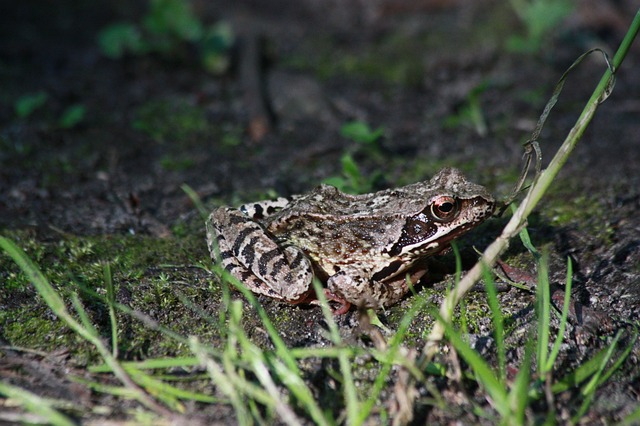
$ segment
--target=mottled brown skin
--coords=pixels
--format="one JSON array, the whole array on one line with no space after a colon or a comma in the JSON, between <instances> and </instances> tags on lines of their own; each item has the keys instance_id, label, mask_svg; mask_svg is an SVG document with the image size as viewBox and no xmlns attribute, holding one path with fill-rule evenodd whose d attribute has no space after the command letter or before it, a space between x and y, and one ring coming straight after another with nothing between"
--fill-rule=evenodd
<instances>
[{"instance_id":1,"label":"mottled brown skin","mask_svg":"<svg viewBox=\"0 0 640 426\"><path fill-rule=\"evenodd\" d=\"M215 258L217 244L223 266L255 292L292 303L308 302L313 299L312 280L315 275L325 284L328 297L343 304L339 312L346 312L352 303L360 307L380 308L394 304L406 294L410 284L415 284L426 272L424 259L447 248L451 241L479 224L493 212L495 201L484 187L471 183L456 169L448 168L442 170L429 181L363 195L346 195L332 186L322 185L307 194L285 199L245 205L238 209L223 206L213 211L206 225L210 251Z\"/></svg>"}]
</instances>

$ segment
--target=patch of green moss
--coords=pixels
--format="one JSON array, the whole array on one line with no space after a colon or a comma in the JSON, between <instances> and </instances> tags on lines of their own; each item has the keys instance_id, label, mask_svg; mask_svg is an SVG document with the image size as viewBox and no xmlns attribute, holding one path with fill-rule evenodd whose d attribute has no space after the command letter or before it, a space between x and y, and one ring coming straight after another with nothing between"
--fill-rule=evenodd
<instances>
[{"instance_id":1,"label":"patch of green moss","mask_svg":"<svg viewBox=\"0 0 640 426\"><path fill-rule=\"evenodd\" d=\"M429 26L414 25L408 18L405 25L397 26L395 30L379 35L364 45L345 47L337 35L333 37L323 34L311 40L300 52L314 52L314 55L296 54L283 58L284 63L293 68L314 71L319 78L327 79L337 76L343 77L366 78L395 85L414 86L421 85L425 78L429 78L428 71L434 68L433 63L437 64L439 58L455 56L459 57L486 51L489 45L501 46L507 36L513 34L514 14L508 3L497 3L486 8L471 22L461 25L459 16L446 12L438 13L437 18L429 17Z\"/></svg>"},{"instance_id":2,"label":"patch of green moss","mask_svg":"<svg viewBox=\"0 0 640 426\"><path fill-rule=\"evenodd\" d=\"M160 164L163 169L169 171L183 171L191 169L195 163L194 159L188 156L178 155L179 156L169 155L164 155L160 160Z\"/></svg>"},{"instance_id":3,"label":"patch of green moss","mask_svg":"<svg viewBox=\"0 0 640 426\"><path fill-rule=\"evenodd\" d=\"M45 350L56 350L65 347L77 346L77 336L60 321L53 316L50 311L48 312L41 302L34 301L31 305L23 306L17 309L7 310L0 313L0 321L3 325L3 338L12 345L19 347L31 348Z\"/></svg>"},{"instance_id":4,"label":"patch of green moss","mask_svg":"<svg viewBox=\"0 0 640 426\"><path fill-rule=\"evenodd\" d=\"M210 127L202 108L185 99L163 99L159 100L152 100L138 107L135 112L135 116L132 126L146 134L157 143L170 143L185 146L198 142L200 137L210 131Z\"/></svg>"},{"instance_id":5,"label":"patch of green moss","mask_svg":"<svg viewBox=\"0 0 640 426\"><path fill-rule=\"evenodd\" d=\"M197 265L209 263L202 231L190 233L183 238L160 238L149 236L116 235L83 237L65 235L56 241L40 241L33 231L5 231L4 235L21 247L36 264L67 305L67 310L75 317L76 313L69 300L72 292L79 295L90 319L106 341L110 341L110 325L105 298L104 264L110 263L117 301L132 308L148 319L147 323L122 312L118 313L121 352L135 356L185 353L184 345L164 335L149 325L149 321L165 326L184 336L196 333L203 339L210 341L217 337L217 326L211 322L204 324L200 313L186 305L183 300L189 301L203 312L208 308L212 317L216 315L211 309L211 299L219 300L219 295L212 293L209 274ZM74 333L60 320L55 318L45 303L11 259L2 252L0 256L0 267L3 284L0 294L0 321L3 325L2 336L9 344L48 351L56 350L62 346L73 347L74 355L87 360L86 350L92 348Z\"/></svg>"},{"instance_id":6,"label":"patch of green moss","mask_svg":"<svg viewBox=\"0 0 640 426\"><path fill-rule=\"evenodd\" d=\"M415 40L390 37L375 45L353 52L338 48L334 40L323 38L314 40L309 48L317 53L312 56L307 55L293 56L284 59L285 64L293 68L302 69L313 69L318 77L322 79L327 79L335 76L363 78L410 86L419 84L423 77L424 71L421 56L406 53L417 45Z\"/></svg>"},{"instance_id":7,"label":"patch of green moss","mask_svg":"<svg viewBox=\"0 0 640 426\"><path fill-rule=\"evenodd\" d=\"M609 244L614 234L614 230L609 222L607 215L611 206L606 206L606 200L592 196L584 194L578 191L572 191L569 186L566 186L550 191L546 206L540 210L540 215L546 218L552 225L561 227L568 226L574 227L586 233L605 244Z\"/></svg>"}]
</instances>

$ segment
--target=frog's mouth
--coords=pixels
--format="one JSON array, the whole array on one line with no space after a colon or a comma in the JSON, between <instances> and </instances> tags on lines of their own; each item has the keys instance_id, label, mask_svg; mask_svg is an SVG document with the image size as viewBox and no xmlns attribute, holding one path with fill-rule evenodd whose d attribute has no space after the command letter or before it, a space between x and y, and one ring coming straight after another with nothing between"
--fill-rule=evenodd
<instances>
[{"instance_id":1,"label":"frog's mouth","mask_svg":"<svg viewBox=\"0 0 640 426\"><path fill-rule=\"evenodd\" d=\"M451 231L447 234L442 236L432 243L438 244L434 249L427 254L437 254L449 248L450 248L451 242L469 231L477 226L481 221L466 224L456 228Z\"/></svg>"},{"instance_id":2,"label":"frog's mouth","mask_svg":"<svg viewBox=\"0 0 640 426\"><path fill-rule=\"evenodd\" d=\"M448 250L451 246L451 242L468 231L470 229L464 229L460 230L456 230L444 236L442 236L436 240L425 244L421 247L417 246L412 247L406 254L409 258L413 259L440 254Z\"/></svg>"}]
</instances>

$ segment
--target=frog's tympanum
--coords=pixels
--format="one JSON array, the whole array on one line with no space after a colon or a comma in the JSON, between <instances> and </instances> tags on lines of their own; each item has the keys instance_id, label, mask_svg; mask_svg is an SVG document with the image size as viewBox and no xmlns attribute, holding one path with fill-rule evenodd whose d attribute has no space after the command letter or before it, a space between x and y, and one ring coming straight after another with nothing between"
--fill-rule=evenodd
<instances>
[{"instance_id":1,"label":"frog's tympanum","mask_svg":"<svg viewBox=\"0 0 640 426\"><path fill-rule=\"evenodd\" d=\"M214 259L220 259L225 268L254 292L292 303L308 303L316 299L312 284L313 276L318 277L325 285L328 299L342 304L336 313L345 313L351 304L366 308L380 308L395 304L426 272L426 258L447 249L451 241L478 225L493 213L495 201L484 187L471 183L457 169L445 168L430 180L398 188L360 195L346 194L331 186L322 185L307 194L244 205L239 208L219 207L212 212L206 224L209 249Z\"/></svg>"}]
</instances>

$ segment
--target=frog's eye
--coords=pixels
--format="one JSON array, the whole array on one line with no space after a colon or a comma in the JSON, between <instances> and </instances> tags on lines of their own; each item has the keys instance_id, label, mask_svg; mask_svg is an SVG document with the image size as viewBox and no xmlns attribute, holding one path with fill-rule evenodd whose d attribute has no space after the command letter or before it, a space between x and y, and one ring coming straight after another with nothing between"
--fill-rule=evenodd
<instances>
[{"instance_id":1,"label":"frog's eye","mask_svg":"<svg viewBox=\"0 0 640 426\"><path fill-rule=\"evenodd\" d=\"M432 216L438 221L447 222L452 220L456 217L459 210L459 204L455 198L448 196L443 196L436 198L432 203L430 207Z\"/></svg>"}]
</instances>

